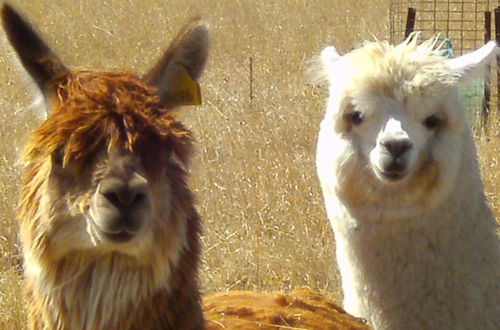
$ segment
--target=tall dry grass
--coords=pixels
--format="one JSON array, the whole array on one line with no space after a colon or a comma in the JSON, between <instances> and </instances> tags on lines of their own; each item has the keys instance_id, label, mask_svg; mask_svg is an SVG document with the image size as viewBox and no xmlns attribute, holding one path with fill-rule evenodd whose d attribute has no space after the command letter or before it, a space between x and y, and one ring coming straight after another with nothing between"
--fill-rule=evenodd
<instances>
[{"instance_id":1,"label":"tall dry grass","mask_svg":"<svg viewBox=\"0 0 500 330\"><path fill-rule=\"evenodd\" d=\"M380 18L388 17L388 0L374 0L369 2L293 0L285 1L146 0L66 1L10 1L24 12L68 65L101 69L132 68L144 73L161 53L174 33L192 16L201 15L211 24L213 46L209 64L201 82L204 100L203 107L182 109L184 118L197 137L197 151L193 164L191 184L196 193L199 209L205 223L204 244L201 279L205 293L234 289L267 290L285 290L306 284L338 300L340 295L338 275L334 263L334 242L325 215L314 166L315 141L325 99L324 90L308 86L303 76L309 62L324 46L334 43L340 51L346 51L365 39L388 38L388 21ZM32 103L31 87L20 74L8 45L2 39L0 57L0 211L2 215L0 230L0 329L22 329L24 320L20 283L19 248L16 236L17 227L14 218L20 170L15 163L26 134L38 121ZM489 195L493 200L498 192L498 153L484 159ZM481 151L484 155L498 147L498 143L489 143ZM253 74L250 78L249 58L253 61ZM492 165L489 160L496 156L497 163Z\"/></svg>"}]
</instances>

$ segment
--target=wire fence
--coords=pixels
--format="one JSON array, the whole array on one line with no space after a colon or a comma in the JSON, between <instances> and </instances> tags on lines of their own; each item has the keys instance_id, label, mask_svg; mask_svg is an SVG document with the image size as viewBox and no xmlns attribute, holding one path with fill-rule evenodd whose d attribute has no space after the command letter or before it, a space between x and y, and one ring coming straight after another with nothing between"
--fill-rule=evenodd
<instances>
[{"instance_id":1,"label":"wire fence","mask_svg":"<svg viewBox=\"0 0 500 330\"><path fill-rule=\"evenodd\" d=\"M500 16L500 0L413 0L392 0L390 14L390 36L393 43L400 43L411 30L420 31L424 40L439 34L441 39L445 41L448 49L447 55L451 57L467 53L485 44L485 41L498 39L499 34L498 27ZM474 81L462 94L466 104L471 122L476 130L486 128L491 113L495 111L500 115L498 98L499 90L498 66L493 64L491 70L489 81Z\"/></svg>"}]
</instances>

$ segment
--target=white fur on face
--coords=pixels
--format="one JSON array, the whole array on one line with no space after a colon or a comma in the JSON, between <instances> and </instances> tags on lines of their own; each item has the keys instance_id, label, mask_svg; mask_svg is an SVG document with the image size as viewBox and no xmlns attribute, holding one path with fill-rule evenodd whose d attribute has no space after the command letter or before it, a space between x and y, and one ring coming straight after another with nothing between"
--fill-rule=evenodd
<instances>
[{"instance_id":1,"label":"white fur on face","mask_svg":"<svg viewBox=\"0 0 500 330\"><path fill-rule=\"evenodd\" d=\"M327 170L342 180L336 188L351 190L354 183L366 185L367 198L374 196L373 192L378 191L387 198L387 202L372 201L379 205L407 205L416 210L421 207L421 203L434 203L445 197L444 191L450 190L449 182L453 181L457 173L457 160L460 156L461 135L465 134L465 120L461 113L457 95L447 94L443 97L452 100L456 97L456 102L451 102L449 107L443 100L419 95L401 100L389 95L378 95L367 92L362 94L352 93L346 90L338 108L326 114L335 123L321 129L331 129L335 137L329 141L341 140L335 153L339 157L336 161L326 160L326 163L335 164L336 168ZM386 143L408 143L408 149L400 155L395 156L386 148ZM359 111L363 119L361 123L355 125L349 122L348 112ZM439 126L430 129L424 124L425 120L432 116L439 118ZM318 163L325 159L325 153L331 153L333 146L331 142L327 152L318 148ZM430 197L435 193L439 195L434 199ZM359 194L355 198L361 202Z\"/></svg>"},{"instance_id":2,"label":"white fur on face","mask_svg":"<svg viewBox=\"0 0 500 330\"><path fill-rule=\"evenodd\" d=\"M434 116L440 120L440 125L443 125L447 116L434 102L428 102L409 99L404 102L388 96L382 97L375 95L363 95L361 102L352 97L351 102L356 104L355 110L361 113L363 121L355 126L351 124L344 136L355 144L362 157L374 176L379 179L382 184L399 182L407 179L423 165L422 160L433 155L432 141L443 127L439 127L430 129L423 124L427 117ZM336 117L345 121L345 115Z\"/></svg>"},{"instance_id":3,"label":"white fur on face","mask_svg":"<svg viewBox=\"0 0 500 330\"><path fill-rule=\"evenodd\" d=\"M445 59L427 48L427 53L412 46L402 49L381 43L373 43L342 57L331 55L330 47L324 50L324 69L330 83L330 95L325 120L333 124L322 125L322 130L332 129L330 141L341 139L344 150L334 151L343 160L325 160L325 164L350 164L333 170L340 177L345 177L345 182L361 181L375 189L392 190L394 195L387 195L389 200L401 205L401 197L412 204L426 192L422 189L442 190L446 187L442 184L430 184L450 182L456 174L453 161L459 156L461 136L466 128L464 112L454 85L458 77L446 66ZM413 194L410 201L399 193L401 187L412 185L414 190L421 186L420 192ZM325 154L333 152L331 143L322 153L318 146L318 163L327 158ZM353 121L352 113L357 113L362 121ZM427 181L421 180L422 175L427 175Z\"/></svg>"}]
</instances>

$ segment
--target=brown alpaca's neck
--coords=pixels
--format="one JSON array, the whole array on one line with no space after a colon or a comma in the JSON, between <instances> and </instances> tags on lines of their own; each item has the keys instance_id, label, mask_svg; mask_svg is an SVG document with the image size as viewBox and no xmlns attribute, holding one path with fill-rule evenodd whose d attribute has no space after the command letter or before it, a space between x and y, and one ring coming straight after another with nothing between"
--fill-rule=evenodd
<instances>
[{"instance_id":1,"label":"brown alpaca's neck","mask_svg":"<svg viewBox=\"0 0 500 330\"><path fill-rule=\"evenodd\" d=\"M40 267L41 271L37 276L28 273L26 277L28 303L30 307L29 323L32 329L203 329L203 319L197 282L197 267L199 251L198 230L198 217L195 212L187 221L187 245L176 259L176 265L167 260L138 265L133 258L115 253L91 258L83 253L74 253L53 264L49 267Z\"/></svg>"},{"instance_id":2,"label":"brown alpaca's neck","mask_svg":"<svg viewBox=\"0 0 500 330\"><path fill-rule=\"evenodd\" d=\"M53 274L43 274L40 279L28 278L28 300L36 306L34 314L30 318L35 329L198 329L202 327L202 319L196 277L196 269L191 267L193 263L186 254L179 259L179 264L173 267L160 278L153 278L154 270L147 267L127 269L131 265L121 260L119 256L110 256L96 262L78 260L78 256L72 256L73 260L64 260Z\"/></svg>"}]
</instances>

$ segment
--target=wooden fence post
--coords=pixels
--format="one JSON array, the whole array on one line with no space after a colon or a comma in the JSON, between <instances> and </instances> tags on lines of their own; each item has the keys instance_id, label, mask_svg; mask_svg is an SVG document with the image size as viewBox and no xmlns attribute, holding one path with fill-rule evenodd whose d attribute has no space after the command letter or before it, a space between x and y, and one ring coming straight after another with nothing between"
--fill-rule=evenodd
<instances>
[{"instance_id":1,"label":"wooden fence post","mask_svg":"<svg viewBox=\"0 0 500 330\"><path fill-rule=\"evenodd\" d=\"M488 74L484 83L484 95L482 107L481 120L481 128L486 134L489 113L491 93L490 88L490 70L488 65ZM489 11L484 12L485 22L485 27L484 42L486 43L491 40L491 12Z\"/></svg>"},{"instance_id":2,"label":"wooden fence post","mask_svg":"<svg viewBox=\"0 0 500 330\"><path fill-rule=\"evenodd\" d=\"M254 107L253 106L253 57L249 57L249 100L250 108Z\"/></svg>"},{"instance_id":3,"label":"wooden fence post","mask_svg":"<svg viewBox=\"0 0 500 330\"><path fill-rule=\"evenodd\" d=\"M417 9L409 7L408 10L406 24L404 40L405 38L405 41L414 30L416 15L416 10Z\"/></svg>"},{"instance_id":4,"label":"wooden fence post","mask_svg":"<svg viewBox=\"0 0 500 330\"><path fill-rule=\"evenodd\" d=\"M500 56L497 56L497 109L497 116L500 116ZM497 45L500 45L500 5L499 7L495 8L495 33Z\"/></svg>"}]
</instances>

